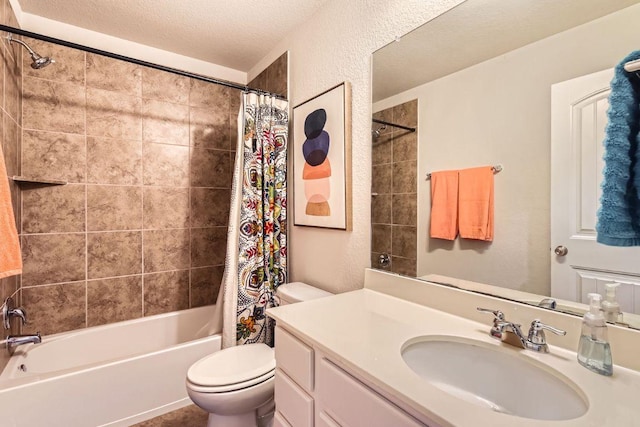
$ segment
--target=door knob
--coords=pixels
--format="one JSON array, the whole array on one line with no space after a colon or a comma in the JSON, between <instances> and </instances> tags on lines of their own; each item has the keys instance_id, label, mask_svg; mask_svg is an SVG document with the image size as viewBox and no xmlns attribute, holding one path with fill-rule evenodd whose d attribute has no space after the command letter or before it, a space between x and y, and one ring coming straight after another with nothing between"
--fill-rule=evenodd
<instances>
[{"instance_id":1,"label":"door knob","mask_svg":"<svg viewBox=\"0 0 640 427\"><path fill-rule=\"evenodd\" d=\"M567 248L564 246L560 245L555 248L554 253L559 256L566 256L568 252L568 248Z\"/></svg>"}]
</instances>

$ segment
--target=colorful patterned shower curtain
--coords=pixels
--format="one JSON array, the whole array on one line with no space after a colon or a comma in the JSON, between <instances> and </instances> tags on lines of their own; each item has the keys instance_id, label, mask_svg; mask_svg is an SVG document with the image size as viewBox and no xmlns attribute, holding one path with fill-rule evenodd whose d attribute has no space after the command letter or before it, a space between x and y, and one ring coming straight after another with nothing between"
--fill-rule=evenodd
<instances>
[{"instance_id":1,"label":"colorful patterned shower curtain","mask_svg":"<svg viewBox=\"0 0 640 427\"><path fill-rule=\"evenodd\" d=\"M273 346L273 321L266 316L266 309L275 306L275 291L278 285L286 281L286 261L287 255L286 232L286 205L287 201L286 178L288 127L288 102L274 97L249 93L244 95L238 120L239 130L227 245L227 257L223 282L224 292L223 347L254 343L266 343Z\"/></svg>"}]
</instances>

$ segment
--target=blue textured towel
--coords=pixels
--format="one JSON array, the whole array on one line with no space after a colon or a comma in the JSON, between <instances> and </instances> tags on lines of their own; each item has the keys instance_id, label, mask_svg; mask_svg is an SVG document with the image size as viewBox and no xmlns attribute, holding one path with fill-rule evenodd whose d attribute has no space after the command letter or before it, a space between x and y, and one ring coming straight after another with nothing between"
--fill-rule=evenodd
<instances>
[{"instance_id":1,"label":"blue textured towel","mask_svg":"<svg viewBox=\"0 0 640 427\"><path fill-rule=\"evenodd\" d=\"M634 73L629 73L624 70L624 64L629 61L640 59L640 51L634 51L616 66L614 77L611 83L611 92L609 98L608 121L604 143L605 149L604 159L605 163L602 187L601 207L598 212L597 233L597 242L613 246L640 246L640 155L638 151L640 122L640 78Z\"/></svg>"}]
</instances>

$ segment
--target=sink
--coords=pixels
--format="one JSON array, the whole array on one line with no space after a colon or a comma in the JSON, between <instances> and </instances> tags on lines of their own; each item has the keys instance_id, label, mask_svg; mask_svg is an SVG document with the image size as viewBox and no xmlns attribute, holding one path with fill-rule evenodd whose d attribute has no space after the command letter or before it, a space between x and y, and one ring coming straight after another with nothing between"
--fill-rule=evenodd
<instances>
[{"instance_id":1,"label":"sink","mask_svg":"<svg viewBox=\"0 0 640 427\"><path fill-rule=\"evenodd\" d=\"M515 349L500 348L478 341L462 339L456 337L426 336L410 340L403 345L402 358L411 369L426 381L443 391L460 399L494 411L526 418L544 420L565 420L577 418L586 413L588 406L586 396L565 376L540 363L528 360Z\"/></svg>"}]
</instances>

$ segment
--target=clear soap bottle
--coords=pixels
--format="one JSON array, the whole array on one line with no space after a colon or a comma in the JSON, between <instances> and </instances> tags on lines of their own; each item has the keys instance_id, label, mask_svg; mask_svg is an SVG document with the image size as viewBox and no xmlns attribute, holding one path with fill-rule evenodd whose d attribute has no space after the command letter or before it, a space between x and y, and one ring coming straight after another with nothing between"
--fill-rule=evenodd
<instances>
[{"instance_id":1,"label":"clear soap bottle","mask_svg":"<svg viewBox=\"0 0 640 427\"><path fill-rule=\"evenodd\" d=\"M600 294L592 293L588 295L590 306L590 311L585 314L583 319L581 335L578 348L577 357L579 363L588 369L599 374L609 376L613 374L613 368L611 351L607 336L607 328L605 319L601 310L601 302L602 298Z\"/></svg>"}]
</instances>

